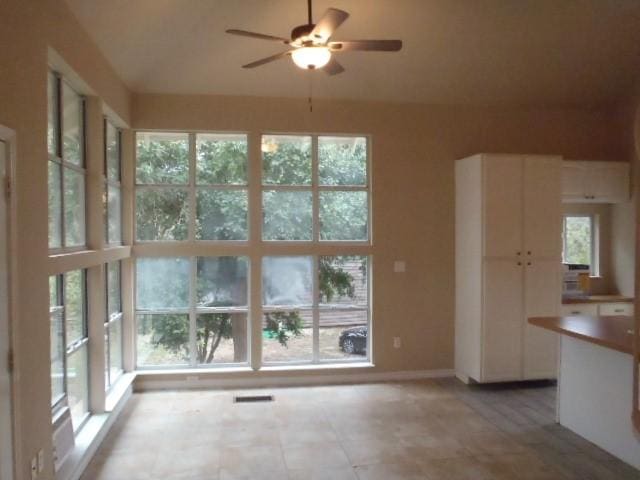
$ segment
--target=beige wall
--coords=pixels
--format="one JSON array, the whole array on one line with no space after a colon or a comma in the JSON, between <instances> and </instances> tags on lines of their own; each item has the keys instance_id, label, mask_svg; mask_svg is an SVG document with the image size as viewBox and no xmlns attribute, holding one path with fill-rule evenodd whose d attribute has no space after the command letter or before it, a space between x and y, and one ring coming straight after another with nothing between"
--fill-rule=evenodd
<instances>
[{"instance_id":1,"label":"beige wall","mask_svg":"<svg viewBox=\"0 0 640 480\"><path fill-rule=\"evenodd\" d=\"M12 273L16 288L13 297L15 313L12 319L16 360L15 380L17 478L29 478L29 460L41 448L45 449L47 460L46 472L38 478L52 479L49 344L47 264L47 208L46 79L49 47L55 49L80 76L90 90L100 95L122 120L129 121L130 94L71 14L62 0L3 0L0 12L0 124L17 131L17 164L14 202L17 206L17 245L10 255L17 260L17 271Z\"/></svg>"},{"instance_id":2,"label":"beige wall","mask_svg":"<svg viewBox=\"0 0 640 480\"><path fill-rule=\"evenodd\" d=\"M313 113L309 113L306 101L254 98L136 95L133 102L132 126L140 129L249 131L254 134L261 132L318 132L363 133L372 135L373 157L373 294L374 350L376 369L380 371L447 369L453 368L454 242L454 160L478 152L501 152L559 154L569 158L592 159L619 159L620 151L609 114L594 111L474 109L369 103L316 101ZM406 260L406 274L393 273L393 260ZM402 336L403 349L392 348L392 336ZM154 381L163 378L154 374Z\"/></svg>"}]
</instances>

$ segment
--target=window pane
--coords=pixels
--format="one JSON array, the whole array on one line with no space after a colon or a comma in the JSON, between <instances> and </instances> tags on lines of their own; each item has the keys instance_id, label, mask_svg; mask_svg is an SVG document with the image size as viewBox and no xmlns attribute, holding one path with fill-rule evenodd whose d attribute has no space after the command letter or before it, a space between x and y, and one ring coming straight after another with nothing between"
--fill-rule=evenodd
<instances>
[{"instance_id":1,"label":"window pane","mask_svg":"<svg viewBox=\"0 0 640 480\"><path fill-rule=\"evenodd\" d=\"M78 428L88 411L88 363L87 346L86 344L76 351L68 355L67 362L67 377L68 401L72 419L74 430Z\"/></svg>"},{"instance_id":2,"label":"window pane","mask_svg":"<svg viewBox=\"0 0 640 480\"><path fill-rule=\"evenodd\" d=\"M53 406L64 394L64 357L66 350L64 339L63 322L63 308L52 304L53 309L50 314L50 331L51 363L51 402Z\"/></svg>"},{"instance_id":3,"label":"window pane","mask_svg":"<svg viewBox=\"0 0 640 480\"><path fill-rule=\"evenodd\" d=\"M197 184L247 184L247 135L219 134L198 134L196 144L197 151L196 180Z\"/></svg>"},{"instance_id":4,"label":"window pane","mask_svg":"<svg viewBox=\"0 0 640 480\"><path fill-rule=\"evenodd\" d=\"M62 245L62 231L61 227L62 217L61 176L61 169L60 165L54 162L48 162L48 198L49 220L49 248L60 248Z\"/></svg>"},{"instance_id":5,"label":"window pane","mask_svg":"<svg viewBox=\"0 0 640 480\"><path fill-rule=\"evenodd\" d=\"M86 336L85 321L85 304L84 273L81 269L64 274L64 298L65 314L66 336L66 343L67 347Z\"/></svg>"},{"instance_id":6,"label":"window pane","mask_svg":"<svg viewBox=\"0 0 640 480\"><path fill-rule=\"evenodd\" d=\"M57 148L58 130L58 82L56 76L50 71L48 74L47 93L48 103L48 126L47 137L48 153L53 156L57 156L58 154Z\"/></svg>"},{"instance_id":7,"label":"window pane","mask_svg":"<svg viewBox=\"0 0 640 480\"><path fill-rule=\"evenodd\" d=\"M121 265L120 261L117 261L107 264L107 304L108 320L112 315L120 313L122 311L121 302L121 281L120 277Z\"/></svg>"},{"instance_id":8,"label":"window pane","mask_svg":"<svg viewBox=\"0 0 640 480\"><path fill-rule=\"evenodd\" d=\"M188 184L189 156L189 145L188 134L184 133L137 133L137 152L136 183L141 184Z\"/></svg>"},{"instance_id":9,"label":"window pane","mask_svg":"<svg viewBox=\"0 0 640 480\"><path fill-rule=\"evenodd\" d=\"M197 349L197 364L202 365L217 363L243 363L247 361L248 342L247 338L247 313L208 313L206 314L198 314L197 321L196 341Z\"/></svg>"},{"instance_id":10,"label":"window pane","mask_svg":"<svg viewBox=\"0 0 640 480\"><path fill-rule=\"evenodd\" d=\"M189 283L190 261L186 258L141 258L136 261L137 268L136 281L137 309L142 310L181 308L187 308L189 303Z\"/></svg>"},{"instance_id":11,"label":"window pane","mask_svg":"<svg viewBox=\"0 0 640 480\"><path fill-rule=\"evenodd\" d=\"M319 305L337 308L341 306L368 306L367 256L321 256L319 260Z\"/></svg>"},{"instance_id":12,"label":"window pane","mask_svg":"<svg viewBox=\"0 0 640 480\"><path fill-rule=\"evenodd\" d=\"M107 364L110 371L110 384L112 384L122 372L122 320L117 320L110 323L109 328L109 363Z\"/></svg>"},{"instance_id":13,"label":"window pane","mask_svg":"<svg viewBox=\"0 0 640 480\"><path fill-rule=\"evenodd\" d=\"M84 165L84 137L83 100L66 82L62 82L63 146L63 161L71 163L80 166Z\"/></svg>"},{"instance_id":14,"label":"window pane","mask_svg":"<svg viewBox=\"0 0 640 480\"><path fill-rule=\"evenodd\" d=\"M312 240L312 192L290 191L264 191L263 196L263 229L262 236L263 240Z\"/></svg>"},{"instance_id":15,"label":"window pane","mask_svg":"<svg viewBox=\"0 0 640 480\"><path fill-rule=\"evenodd\" d=\"M108 389L111 384L109 376L110 372L109 363L110 365L109 354L109 325L105 323L104 328L104 361L105 389Z\"/></svg>"},{"instance_id":16,"label":"window pane","mask_svg":"<svg viewBox=\"0 0 640 480\"><path fill-rule=\"evenodd\" d=\"M313 261L312 257L302 256L289 257L283 256L263 257L263 278L262 282L263 292L263 304L269 306L278 306L282 305L295 306L312 305L312 287Z\"/></svg>"},{"instance_id":17,"label":"window pane","mask_svg":"<svg viewBox=\"0 0 640 480\"><path fill-rule=\"evenodd\" d=\"M248 240L248 235L247 219L248 215L248 204L247 191L197 189L197 214L196 239L201 240Z\"/></svg>"},{"instance_id":18,"label":"window pane","mask_svg":"<svg viewBox=\"0 0 640 480\"><path fill-rule=\"evenodd\" d=\"M366 310L320 310L319 327L319 338L320 358L324 360L337 359L346 359L363 360L367 353L368 319L368 314Z\"/></svg>"},{"instance_id":19,"label":"window pane","mask_svg":"<svg viewBox=\"0 0 640 480\"><path fill-rule=\"evenodd\" d=\"M121 188L111 185L106 186L108 190L107 223L108 235L107 240L109 244L118 244L122 243L121 230L121 208L122 210L121 201Z\"/></svg>"},{"instance_id":20,"label":"window pane","mask_svg":"<svg viewBox=\"0 0 640 480\"><path fill-rule=\"evenodd\" d=\"M565 263L576 264L591 265L592 239L592 226L590 217L568 217L565 217Z\"/></svg>"},{"instance_id":21,"label":"window pane","mask_svg":"<svg viewBox=\"0 0 640 480\"><path fill-rule=\"evenodd\" d=\"M265 135L262 139L263 165L263 184L294 185L311 185L311 170L312 166L311 145L311 137L303 136Z\"/></svg>"},{"instance_id":22,"label":"window pane","mask_svg":"<svg viewBox=\"0 0 640 480\"><path fill-rule=\"evenodd\" d=\"M83 174L67 167L64 167L64 200L65 246L83 246L86 244L85 231L85 178Z\"/></svg>"},{"instance_id":23,"label":"window pane","mask_svg":"<svg viewBox=\"0 0 640 480\"><path fill-rule=\"evenodd\" d=\"M265 314L263 326L263 341L262 356L264 362L310 362L313 358L313 342L312 313L307 310L269 312Z\"/></svg>"},{"instance_id":24,"label":"window pane","mask_svg":"<svg viewBox=\"0 0 640 480\"><path fill-rule=\"evenodd\" d=\"M137 315L137 366L185 365L189 363L189 320L188 315L181 314L157 315L144 314L146 315Z\"/></svg>"},{"instance_id":25,"label":"window pane","mask_svg":"<svg viewBox=\"0 0 640 480\"><path fill-rule=\"evenodd\" d=\"M350 192L335 192L320 192L320 210L319 214L321 227L320 232L320 236L321 240L346 240L363 241L368 239L368 205L367 192L362 191Z\"/></svg>"},{"instance_id":26,"label":"window pane","mask_svg":"<svg viewBox=\"0 0 640 480\"><path fill-rule=\"evenodd\" d=\"M138 189L136 193L136 239L142 241L165 240L186 240L188 235L188 195L186 190L164 189Z\"/></svg>"},{"instance_id":27,"label":"window pane","mask_svg":"<svg viewBox=\"0 0 640 480\"><path fill-rule=\"evenodd\" d=\"M248 281L247 274L247 259L243 257L236 257L227 256L223 257L200 257L197 261L197 307L231 307L244 306L248 304L247 297Z\"/></svg>"},{"instance_id":28,"label":"window pane","mask_svg":"<svg viewBox=\"0 0 640 480\"><path fill-rule=\"evenodd\" d=\"M105 134L106 166L106 176L109 181L120 181L120 150L119 133L115 126L107 120L106 122Z\"/></svg>"},{"instance_id":29,"label":"window pane","mask_svg":"<svg viewBox=\"0 0 640 480\"><path fill-rule=\"evenodd\" d=\"M319 178L320 185L366 185L366 177L367 155L366 138L362 137L318 137L318 144Z\"/></svg>"}]
</instances>

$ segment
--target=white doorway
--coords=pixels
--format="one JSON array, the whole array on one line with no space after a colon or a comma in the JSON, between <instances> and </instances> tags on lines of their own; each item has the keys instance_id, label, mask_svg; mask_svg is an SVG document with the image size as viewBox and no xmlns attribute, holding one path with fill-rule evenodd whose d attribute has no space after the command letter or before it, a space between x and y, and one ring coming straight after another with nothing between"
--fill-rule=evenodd
<instances>
[{"instance_id":1,"label":"white doorway","mask_svg":"<svg viewBox=\"0 0 640 480\"><path fill-rule=\"evenodd\" d=\"M12 368L11 349L10 301L9 258L10 230L10 188L11 158L9 149L11 144L0 137L0 480L13 480L13 453L11 372Z\"/></svg>"}]
</instances>

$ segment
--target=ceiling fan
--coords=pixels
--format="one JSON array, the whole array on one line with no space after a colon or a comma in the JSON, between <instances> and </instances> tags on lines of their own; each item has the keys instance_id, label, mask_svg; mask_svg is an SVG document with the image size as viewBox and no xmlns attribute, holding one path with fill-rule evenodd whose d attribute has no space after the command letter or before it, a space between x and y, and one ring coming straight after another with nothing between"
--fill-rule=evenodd
<instances>
[{"instance_id":1,"label":"ceiling fan","mask_svg":"<svg viewBox=\"0 0 640 480\"><path fill-rule=\"evenodd\" d=\"M402 40L365 40L343 41L330 41L335 31L349 16L347 12L333 8L329 8L315 25L312 21L312 0L308 0L308 23L294 28L291 33L291 39L235 29L226 30L227 33L259 39L280 42L291 47L289 50L243 65L243 68L254 68L288 56L292 57L293 61L298 67L309 70L322 69L331 76L344 72L344 68L332 55L344 51L399 51L402 47Z\"/></svg>"}]
</instances>

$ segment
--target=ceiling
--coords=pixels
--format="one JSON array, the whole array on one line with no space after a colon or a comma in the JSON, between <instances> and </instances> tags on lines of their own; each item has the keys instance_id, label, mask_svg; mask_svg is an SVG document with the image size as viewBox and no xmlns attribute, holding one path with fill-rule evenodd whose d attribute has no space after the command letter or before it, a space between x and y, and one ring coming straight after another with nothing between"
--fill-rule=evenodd
<instances>
[{"instance_id":1,"label":"ceiling","mask_svg":"<svg viewBox=\"0 0 640 480\"><path fill-rule=\"evenodd\" d=\"M342 8L352 14L334 36L334 40L401 38L405 44L400 53L345 52L338 55L347 72L330 78L323 72L302 72L288 58L251 70L241 69L241 65L284 50L284 45L224 34L229 27L288 37L292 27L306 22L306 0L65 0L126 84L135 92L306 97L312 88L313 97L457 105L542 106L599 106L612 103L630 89L640 65L640 0L314 0L314 20L328 7Z\"/></svg>"}]
</instances>

